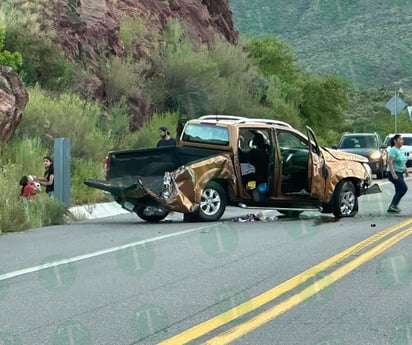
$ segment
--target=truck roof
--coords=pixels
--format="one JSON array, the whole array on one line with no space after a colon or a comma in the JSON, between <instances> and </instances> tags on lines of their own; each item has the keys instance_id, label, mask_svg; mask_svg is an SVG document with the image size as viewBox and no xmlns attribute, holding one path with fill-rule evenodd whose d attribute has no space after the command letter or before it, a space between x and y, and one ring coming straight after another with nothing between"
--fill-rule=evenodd
<instances>
[{"instance_id":1,"label":"truck roof","mask_svg":"<svg viewBox=\"0 0 412 345\"><path fill-rule=\"evenodd\" d=\"M228 115L207 115L191 121L193 123L220 123L236 125L239 124L264 124L268 125L281 126L290 128L294 128L288 123L283 121L272 119L267 119L251 118L243 117Z\"/></svg>"},{"instance_id":2,"label":"truck roof","mask_svg":"<svg viewBox=\"0 0 412 345\"><path fill-rule=\"evenodd\" d=\"M221 150L230 150L238 146L237 134L239 129L244 128L252 128L257 130L274 129L280 130L285 129L292 132L298 133L304 137L306 136L286 122L273 119L252 118L228 115L206 115L199 118L187 121L184 128L179 137L179 143L183 146L191 146L211 148L217 148Z\"/></svg>"}]
</instances>

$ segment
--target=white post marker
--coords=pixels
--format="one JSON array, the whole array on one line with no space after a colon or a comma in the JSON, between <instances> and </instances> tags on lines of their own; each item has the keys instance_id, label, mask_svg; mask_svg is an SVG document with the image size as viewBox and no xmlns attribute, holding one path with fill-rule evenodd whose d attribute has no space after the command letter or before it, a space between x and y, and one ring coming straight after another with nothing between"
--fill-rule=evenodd
<instances>
[{"instance_id":1,"label":"white post marker","mask_svg":"<svg viewBox=\"0 0 412 345\"><path fill-rule=\"evenodd\" d=\"M409 117L409 121L412 121L412 106L407 106L407 109Z\"/></svg>"}]
</instances>

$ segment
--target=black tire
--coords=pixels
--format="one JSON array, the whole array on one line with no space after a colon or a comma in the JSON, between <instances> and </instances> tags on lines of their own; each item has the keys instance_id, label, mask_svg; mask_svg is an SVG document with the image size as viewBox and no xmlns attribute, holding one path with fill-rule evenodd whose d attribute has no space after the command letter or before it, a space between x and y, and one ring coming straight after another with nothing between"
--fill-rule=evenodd
<instances>
[{"instance_id":1,"label":"black tire","mask_svg":"<svg viewBox=\"0 0 412 345\"><path fill-rule=\"evenodd\" d=\"M358 199L356 194L356 190L354 184L350 181L346 180L339 183L336 188L334 193L333 200L333 213L336 218L349 217L355 216L358 212Z\"/></svg>"},{"instance_id":2,"label":"black tire","mask_svg":"<svg viewBox=\"0 0 412 345\"><path fill-rule=\"evenodd\" d=\"M227 202L226 195L224 190L222 186L216 182L212 181L207 184L202 193L201 199L198 211L198 215L200 220L207 221L217 221L223 214L225 210Z\"/></svg>"},{"instance_id":3,"label":"black tire","mask_svg":"<svg viewBox=\"0 0 412 345\"><path fill-rule=\"evenodd\" d=\"M195 213L184 213L183 216L183 222L189 223L193 222L197 222L200 221L199 213L197 212L193 212Z\"/></svg>"},{"instance_id":4,"label":"black tire","mask_svg":"<svg viewBox=\"0 0 412 345\"><path fill-rule=\"evenodd\" d=\"M376 174L377 179L382 179L383 177L383 172L382 171L378 171Z\"/></svg>"},{"instance_id":5,"label":"black tire","mask_svg":"<svg viewBox=\"0 0 412 345\"><path fill-rule=\"evenodd\" d=\"M169 211L161 206L141 205L139 205L135 207L134 212L142 219L148 222L158 222L162 220L167 217Z\"/></svg>"},{"instance_id":6,"label":"black tire","mask_svg":"<svg viewBox=\"0 0 412 345\"><path fill-rule=\"evenodd\" d=\"M277 211L285 216L285 217L290 218L298 218L301 213L303 213L303 211L283 210L277 210Z\"/></svg>"},{"instance_id":7,"label":"black tire","mask_svg":"<svg viewBox=\"0 0 412 345\"><path fill-rule=\"evenodd\" d=\"M383 167L383 162L381 162L381 166L380 170L376 173L377 179L383 179L385 175L385 170L386 170L384 166Z\"/></svg>"}]
</instances>

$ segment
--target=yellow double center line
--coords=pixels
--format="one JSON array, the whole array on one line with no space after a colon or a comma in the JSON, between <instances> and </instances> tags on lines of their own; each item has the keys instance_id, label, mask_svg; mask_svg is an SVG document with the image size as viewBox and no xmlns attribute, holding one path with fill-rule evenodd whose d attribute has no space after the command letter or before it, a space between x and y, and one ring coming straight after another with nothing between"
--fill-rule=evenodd
<instances>
[{"instance_id":1,"label":"yellow double center line","mask_svg":"<svg viewBox=\"0 0 412 345\"><path fill-rule=\"evenodd\" d=\"M261 307L287 292L301 285L308 280L314 277L319 273L329 268L350 256L355 254L393 233L412 223L412 219L409 219L396 225L366 239L322 262L269 290L229 310L160 343L157 345L176 345L185 344L206 334L244 315ZM280 303L259 314L251 319L236 326L209 340L205 344L211 345L213 344L220 345L227 344L254 330L306 300L337 281L358 267L372 259L403 239L412 233L412 227L396 234L344 265L309 286L300 292Z\"/></svg>"}]
</instances>

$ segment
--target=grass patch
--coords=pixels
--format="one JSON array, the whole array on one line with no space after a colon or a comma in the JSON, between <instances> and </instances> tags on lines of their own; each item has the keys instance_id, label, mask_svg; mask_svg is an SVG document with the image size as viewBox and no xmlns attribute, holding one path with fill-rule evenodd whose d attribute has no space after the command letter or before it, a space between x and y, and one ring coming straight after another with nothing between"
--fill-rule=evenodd
<instances>
[{"instance_id":1,"label":"grass patch","mask_svg":"<svg viewBox=\"0 0 412 345\"><path fill-rule=\"evenodd\" d=\"M27 203L26 208L26 216L29 223L31 227L39 227L53 225L59 225L65 223L65 216L67 213L67 209L65 205L61 204L58 200L53 197L50 197L45 194L38 195L34 200Z\"/></svg>"},{"instance_id":2,"label":"grass patch","mask_svg":"<svg viewBox=\"0 0 412 345\"><path fill-rule=\"evenodd\" d=\"M55 198L49 197L44 193L36 196L34 200L25 202L20 198L20 187L18 184L18 174L22 166L11 164L6 164L1 167L0 184L0 233L19 231L31 228L59 224L63 224L65 215L67 211L66 207L58 202Z\"/></svg>"}]
</instances>

